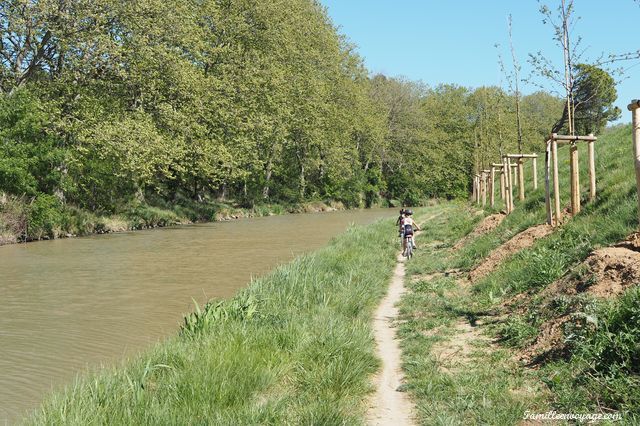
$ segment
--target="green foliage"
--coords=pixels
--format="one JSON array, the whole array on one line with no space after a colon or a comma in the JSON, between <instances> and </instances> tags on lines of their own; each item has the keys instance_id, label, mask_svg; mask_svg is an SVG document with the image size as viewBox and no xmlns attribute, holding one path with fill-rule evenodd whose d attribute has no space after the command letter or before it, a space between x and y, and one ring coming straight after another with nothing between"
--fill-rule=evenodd
<instances>
[{"instance_id":1,"label":"green foliage","mask_svg":"<svg viewBox=\"0 0 640 426\"><path fill-rule=\"evenodd\" d=\"M575 78L573 92L573 99L575 103L575 130L578 135L599 134L609 122L617 120L620 116L621 112L619 108L613 105L617 98L616 83L609 73L595 66L586 64L576 64L575 69Z\"/></svg>"},{"instance_id":2,"label":"green foliage","mask_svg":"<svg viewBox=\"0 0 640 426\"><path fill-rule=\"evenodd\" d=\"M555 392L557 405L562 408L586 411L590 410L594 400L601 406L612 407L620 411L628 424L635 424L640 417L640 396L635 390L640 386L640 363L638 345L640 338L640 289L636 287L629 290L619 299L593 305L573 321L566 333L570 345L572 356L569 362L554 362L544 367L546 383Z\"/></svg>"},{"instance_id":3,"label":"green foliage","mask_svg":"<svg viewBox=\"0 0 640 426\"><path fill-rule=\"evenodd\" d=\"M640 340L640 288L636 287L628 291L625 295L615 302L602 304L599 310L595 312L592 316L595 327L582 327L582 341L576 349L576 356L589 361L592 369L599 374L609 376L614 375L631 375L640 376L640 352L638 347Z\"/></svg>"},{"instance_id":4,"label":"green foliage","mask_svg":"<svg viewBox=\"0 0 640 426\"><path fill-rule=\"evenodd\" d=\"M63 207L59 199L53 196L45 194L39 194L28 204L28 213L26 235L27 239L40 239L44 237L48 237L55 238L60 232L66 218L63 211Z\"/></svg>"},{"instance_id":5,"label":"green foliage","mask_svg":"<svg viewBox=\"0 0 640 426\"><path fill-rule=\"evenodd\" d=\"M0 44L0 52L6 60L0 64L0 191L17 195L54 194L66 203L101 214L123 214L133 200L161 205L218 199L247 207L266 202L292 204L313 200L336 200L349 207L366 206L397 200L404 204L419 204L428 197L459 198L467 196L470 171L485 165L490 155L508 147L509 132L500 133L512 116L509 97L496 87L471 90L456 86L440 86L430 89L419 83L368 74L359 57L332 24L323 7L313 0L205 2L143 0L138 2L80 1L63 3L11 0L0 5L0 37L22 42ZM531 114L525 138L539 143L541 128L548 134L547 106L554 101L538 95L522 101L540 114Z\"/></svg>"},{"instance_id":6,"label":"green foliage","mask_svg":"<svg viewBox=\"0 0 640 426\"><path fill-rule=\"evenodd\" d=\"M51 192L56 189L60 179L59 163L63 157L63 151L58 145L58 141L49 129L51 119L50 106L41 102L37 96L25 89L21 89L9 94L0 94L0 191L4 191L18 195L34 195L38 192Z\"/></svg>"},{"instance_id":7,"label":"green foliage","mask_svg":"<svg viewBox=\"0 0 640 426\"><path fill-rule=\"evenodd\" d=\"M530 315L526 317L518 316L513 315L508 318L496 327L496 331L500 336L500 341L507 346L518 347L522 347L529 343L538 335L540 322L538 321Z\"/></svg>"},{"instance_id":8,"label":"green foliage","mask_svg":"<svg viewBox=\"0 0 640 426\"><path fill-rule=\"evenodd\" d=\"M184 319L184 323L181 328L181 335L195 338L199 334L212 331L210 329L228 320L250 320L258 312L258 305L256 299L250 294L244 294L245 297L238 296L228 301L208 301L202 310L194 300L195 306L195 312L186 315Z\"/></svg>"}]
</instances>

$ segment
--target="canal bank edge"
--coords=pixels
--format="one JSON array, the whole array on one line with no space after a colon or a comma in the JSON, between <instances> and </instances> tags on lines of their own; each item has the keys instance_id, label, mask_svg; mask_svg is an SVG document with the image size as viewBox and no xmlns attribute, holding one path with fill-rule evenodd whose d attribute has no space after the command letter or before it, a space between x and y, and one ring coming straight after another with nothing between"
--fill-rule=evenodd
<instances>
[{"instance_id":1,"label":"canal bank edge","mask_svg":"<svg viewBox=\"0 0 640 426\"><path fill-rule=\"evenodd\" d=\"M29 424L74 423L188 423L197 420L215 423L253 424L260 423L363 423L365 414L367 394L372 390L370 379L379 366L375 353L371 320L374 311L385 293L396 262L397 240L391 220L383 220L365 227L354 227L335 239L330 245L311 254L302 256L254 282L232 299L214 303L191 315L181 335L167 340L139 356L116 367L82 377L65 391L51 396L29 420Z\"/></svg>"},{"instance_id":2,"label":"canal bank edge","mask_svg":"<svg viewBox=\"0 0 640 426\"><path fill-rule=\"evenodd\" d=\"M191 203L187 206L171 205L160 207L139 203L128 207L123 213L105 216L71 206L54 205L36 206L5 196L0 196L0 246L17 243L92 235L125 232L191 224L234 220L248 218L301 213L311 213L337 211L347 209L343 203L334 201L317 201L289 205L279 204L263 204L248 208L240 207L225 203L215 202Z\"/></svg>"}]
</instances>

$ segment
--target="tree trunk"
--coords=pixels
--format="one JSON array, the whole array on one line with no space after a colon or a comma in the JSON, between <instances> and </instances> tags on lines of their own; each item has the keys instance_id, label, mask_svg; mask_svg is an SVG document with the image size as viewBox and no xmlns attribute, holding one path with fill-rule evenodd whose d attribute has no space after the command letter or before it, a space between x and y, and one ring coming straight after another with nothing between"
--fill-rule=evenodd
<instances>
[{"instance_id":1,"label":"tree trunk","mask_svg":"<svg viewBox=\"0 0 640 426\"><path fill-rule=\"evenodd\" d=\"M227 187L226 183L223 183L220 187L218 193L218 201L225 201L227 197Z\"/></svg>"},{"instance_id":2,"label":"tree trunk","mask_svg":"<svg viewBox=\"0 0 640 426\"><path fill-rule=\"evenodd\" d=\"M304 199L305 195L306 184L305 169L304 165L302 162L300 165L299 186L300 184L300 195L301 199Z\"/></svg>"},{"instance_id":3,"label":"tree trunk","mask_svg":"<svg viewBox=\"0 0 640 426\"><path fill-rule=\"evenodd\" d=\"M272 159L270 158L266 165L265 170L265 183L262 190L262 198L265 200L269 198L269 194L270 188L269 186L272 175Z\"/></svg>"}]
</instances>

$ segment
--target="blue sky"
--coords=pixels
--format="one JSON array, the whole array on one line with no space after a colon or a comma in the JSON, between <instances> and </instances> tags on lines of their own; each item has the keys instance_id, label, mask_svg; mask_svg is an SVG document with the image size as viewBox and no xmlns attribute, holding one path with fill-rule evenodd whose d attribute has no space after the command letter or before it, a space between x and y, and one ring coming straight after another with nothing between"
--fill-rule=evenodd
<instances>
[{"instance_id":1,"label":"blue sky","mask_svg":"<svg viewBox=\"0 0 640 426\"><path fill-rule=\"evenodd\" d=\"M500 85L503 78L497 62L498 50L502 53L507 66L511 65L507 25L509 13L513 18L513 41L525 78L532 70L527 62L528 54L540 51L562 69L562 51L553 43L551 26L543 24L537 0L455 0L322 0L336 26L355 44L367 67L372 72L420 80L431 86L441 83L453 83L465 86ZM640 38L632 36L640 16L640 3L633 0L575 0L575 12L580 18L576 25L574 33L581 36L586 53L583 57L586 61L596 59L602 54L629 52L640 49ZM630 114L625 108L631 99L640 98L640 60L618 63L627 69L623 81L618 84L618 105L623 111L622 122L630 122ZM526 94L536 90L535 86L525 84L522 89ZM555 8L561 0L546 0L545 4ZM547 84L548 89L561 89ZM502 46L498 49L493 46L497 43Z\"/></svg>"}]
</instances>

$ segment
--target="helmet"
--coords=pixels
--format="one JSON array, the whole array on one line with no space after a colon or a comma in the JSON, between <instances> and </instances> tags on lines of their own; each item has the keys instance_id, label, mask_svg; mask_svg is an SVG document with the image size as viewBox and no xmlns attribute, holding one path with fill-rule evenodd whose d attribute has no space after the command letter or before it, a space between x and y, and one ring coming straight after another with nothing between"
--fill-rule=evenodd
<instances>
[{"instance_id":1,"label":"helmet","mask_svg":"<svg viewBox=\"0 0 640 426\"><path fill-rule=\"evenodd\" d=\"M407 215L411 215L413 214L412 210L408 209L406 211L405 209L405 214Z\"/></svg>"}]
</instances>

